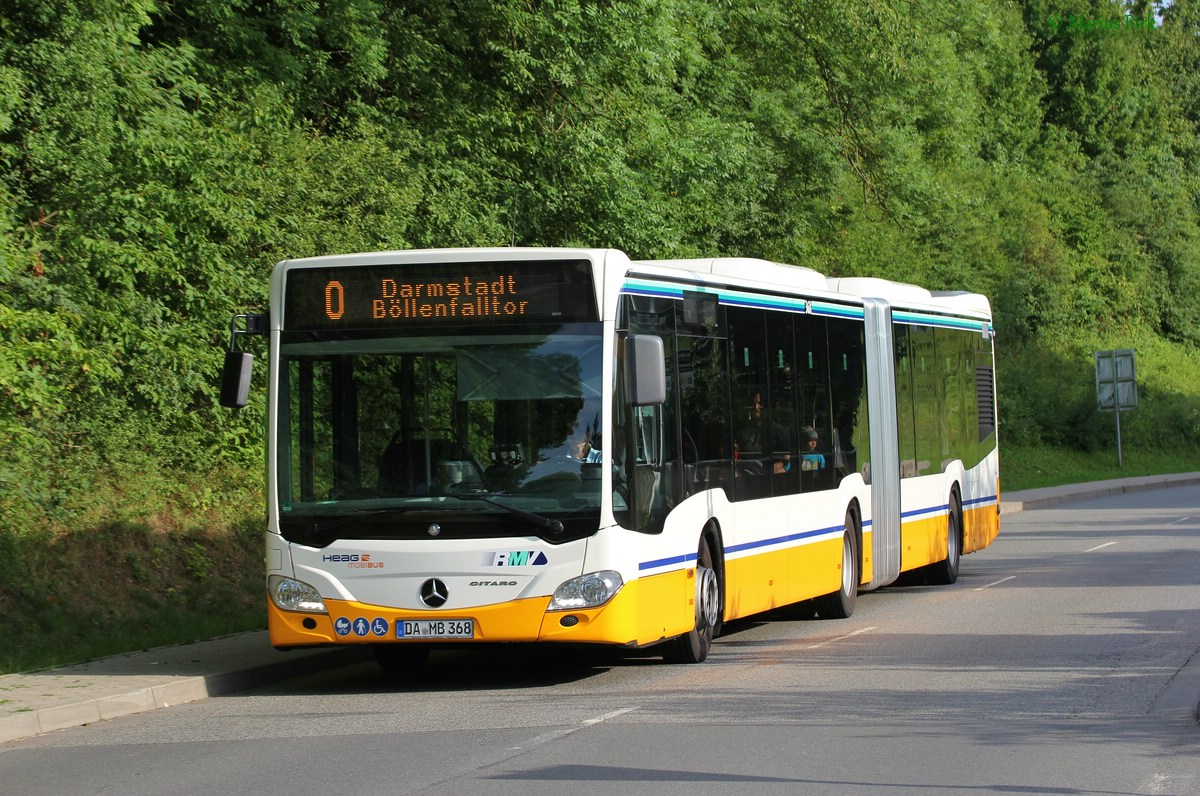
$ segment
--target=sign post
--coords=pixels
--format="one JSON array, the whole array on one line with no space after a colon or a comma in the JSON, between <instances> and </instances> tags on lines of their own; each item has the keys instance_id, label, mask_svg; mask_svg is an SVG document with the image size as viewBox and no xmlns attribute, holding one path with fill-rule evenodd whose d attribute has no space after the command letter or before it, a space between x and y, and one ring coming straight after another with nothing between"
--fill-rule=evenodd
<instances>
[{"instance_id":1,"label":"sign post","mask_svg":"<svg viewBox=\"0 0 1200 796\"><path fill-rule=\"evenodd\" d=\"M1120 426L1120 411L1136 409L1137 403L1135 351L1131 349L1113 350L1095 352L1095 371L1097 402L1099 411L1113 411L1115 416L1117 459L1118 467L1123 466Z\"/></svg>"}]
</instances>

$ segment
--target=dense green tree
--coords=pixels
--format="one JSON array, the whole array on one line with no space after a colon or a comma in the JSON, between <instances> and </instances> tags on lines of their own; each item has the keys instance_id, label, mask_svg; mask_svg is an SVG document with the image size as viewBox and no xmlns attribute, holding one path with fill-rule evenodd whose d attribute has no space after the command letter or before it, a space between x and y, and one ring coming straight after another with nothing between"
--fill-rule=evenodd
<instances>
[{"instance_id":1,"label":"dense green tree","mask_svg":"<svg viewBox=\"0 0 1200 796\"><path fill-rule=\"evenodd\" d=\"M1007 369L1037 382L1053 376L1028 362L1084 361L1083 346L1145 335L1191 351L1200 340L1200 139L1200 12L1193 0L1125 6L1110 0L975 0L949 5L931 0L766 0L751 5L702 1L467 0L446 4L391 0L69 0L53 5L13 0L0 13L0 345L0 524L23 527L127 502L139 482L151 513L178 499L177 490L257 467L263 417L260 402L233 417L215 408L215 380L232 312L263 307L269 268L278 259L353 250L456 245L611 245L648 257L729 254L772 257L841 275L872 274L944 289L977 289L993 297ZM1095 419L1086 409L1052 419L1033 396L1000 378L1006 405L1032 437L1082 445ZM1156 30L1080 30L1070 19L1117 19L1159 11ZM1183 419L1182 439L1200 436Z\"/></svg>"}]
</instances>

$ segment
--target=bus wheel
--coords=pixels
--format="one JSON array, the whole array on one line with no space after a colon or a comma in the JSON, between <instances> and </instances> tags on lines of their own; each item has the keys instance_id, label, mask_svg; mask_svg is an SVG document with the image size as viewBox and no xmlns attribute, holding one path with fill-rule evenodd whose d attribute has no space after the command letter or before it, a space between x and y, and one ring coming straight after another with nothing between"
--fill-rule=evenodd
<instances>
[{"instance_id":1,"label":"bus wheel","mask_svg":"<svg viewBox=\"0 0 1200 796\"><path fill-rule=\"evenodd\" d=\"M836 591L814 599L819 616L824 619L834 619L849 618L854 611L860 578L859 575L855 515L847 509L844 525L840 588Z\"/></svg>"},{"instance_id":2,"label":"bus wheel","mask_svg":"<svg viewBox=\"0 0 1200 796\"><path fill-rule=\"evenodd\" d=\"M372 651L377 662L382 669L391 674L416 674L422 669L429 655L430 650L428 644L417 644L397 643L395 644L377 644L372 646Z\"/></svg>"},{"instance_id":3,"label":"bus wheel","mask_svg":"<svg viewBox=\"0 0 1200 796\"><path fill-rule=\"evenodd\" d=\"M959 573L961 553L961 536L962 524L961 503L956 491L950 497L947 524L947 558L940 562L930 565L928 571L928 580L935 584L947 585L955 583Z\"/></svg>"},{"instance_id":4,"label":"bus wheel","mask_svg":"<svg viewBox=\"0 0 1200 796\"><path fill-rule=\"evenodd\" d=\"M698 663L705 660L711 648L716 628L720 625L722 609L719 577L713 563L713 557L708 540L702 538L699 545L696 575L695 614L695 626L693 630L665 644L663 655L665 661L671 663Z\"/></svg>"}]
</instances>

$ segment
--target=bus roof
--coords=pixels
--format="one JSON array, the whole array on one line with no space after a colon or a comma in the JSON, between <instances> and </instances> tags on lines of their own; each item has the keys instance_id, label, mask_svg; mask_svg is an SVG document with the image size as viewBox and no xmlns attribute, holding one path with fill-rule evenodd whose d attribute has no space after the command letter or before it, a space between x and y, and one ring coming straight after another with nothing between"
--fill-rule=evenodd
<instances>
[{"instance_id":1,"label":"bus roof","mask_svg":"<svg viewBox=\"0 0 1200 796\"><path fill-rule=\"evenodd\" d=\"M964 291L931 291L915 285L872 277L828 277L812 268L778 263L761 259L728 257L667 260L638 260L633 264L683 270L695 273L736 279L740 282L751 282L775 289L784 288L866 298L881 298L894 305L929 308L944 311L991 315L990 303L986 296Z\"/></svg>"},{"instance_id":2,"label":"bus roof","mask_svg":"<svg viewBox=\"0 0 1200 796\"><path fill-rule=\"evenodd\" d=\"M638 264L681 269L693 272L756 282L769 286L822 291L829 290L824 274L806 267L782 264L761 259L750 258L724 257L669 260L646 260L634 261Z\"/></svg>"}]
</instances>

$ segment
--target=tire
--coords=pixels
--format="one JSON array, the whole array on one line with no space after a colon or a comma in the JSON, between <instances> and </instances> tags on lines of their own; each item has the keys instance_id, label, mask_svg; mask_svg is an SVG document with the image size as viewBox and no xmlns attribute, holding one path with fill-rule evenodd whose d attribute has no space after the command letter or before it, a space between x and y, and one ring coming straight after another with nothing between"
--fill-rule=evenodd
<instances>
[{"instance_id":1,"label":"tire","mask_svg":"<svg viewBox=\"0 0 1200 796\"><path fill-rule=\"evenodd\" d=\"M706 538L702 538L699 546L696 572L695 623L693 630L663 645L663 659L669 663L700 663L707 658L717 631L721 623L723 609L721 584L709 543Z\"/></svg>"},{"instance_id":2,"label":"tire","mask_svg":"<svg viewBox=\"0 0 1200 796\"><path fill-rule=\"evenodd\" d=\"M841 583L838 590L814 599L818 615L823 619L840 619L849 618L854 612L860 578L857 536L857 525L852 510L847 510L844 523L841 572Z\"/></svg>"},{"instance_id":3,"label":"tire","mask_svg":"<svg viewBox=\"0 0 1200 796\"><path fill-rule=\"evenodd\" d=\"M949 585L955 583L959 574L961 554L962 526L962 519L961 502L956 491L950 497L947 519L947 558L940 562L930 565L927 571L927 579L930 583L940 585Z\"/></svg>"},{"instance_id":4,"label":"tire","mask_svg":"<svg viewBox=\"0 0 1200 796\"><path fill-rule=\"evenodd\" d=\"M427 644L393 643L395 644L377 644L372 646L372 651L377 662L382 669L390 674L403 675L411 675L419 673L423 668L431 651Z\"/></svg>"}]
</instances>

